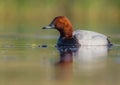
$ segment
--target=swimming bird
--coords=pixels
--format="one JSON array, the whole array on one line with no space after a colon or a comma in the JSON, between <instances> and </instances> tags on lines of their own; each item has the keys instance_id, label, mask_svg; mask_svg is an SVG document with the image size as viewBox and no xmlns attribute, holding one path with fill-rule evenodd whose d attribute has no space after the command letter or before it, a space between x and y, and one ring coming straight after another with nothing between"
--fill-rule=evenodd
<instances>
[{"instance_id":1,"label":"swimming bird","mask_svg":"<svg viewBox=\"0 0 120 85\"><path fill-rule=\"evenodd\" d=\"M63 16L59 16L55 17L49 25L43 27L43 29L50 29L52 28L58 30L60 34L60 36L57 42L57 46L90 46L88 45L95 46L93 45L98 46L104 46L109 45L107 46L111 45L111 44L107 36L103 34L97 32L85 30L79 30L73 31L73 27L71 23L67 17Z\"/></svg>"}]
</instances>

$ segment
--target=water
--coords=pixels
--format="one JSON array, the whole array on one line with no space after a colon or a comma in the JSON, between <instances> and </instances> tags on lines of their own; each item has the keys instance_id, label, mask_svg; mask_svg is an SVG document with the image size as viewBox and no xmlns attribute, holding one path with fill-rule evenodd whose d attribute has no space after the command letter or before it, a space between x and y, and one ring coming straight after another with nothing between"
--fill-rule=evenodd
<instances>
[{"instance_id":1,"label":"water","mask_svg":"<svg viewBox=\"0 0 120 85\"><path fill-rule=\"evenodd\" d=\"M59 49L55 47L56 39L56 37L50 37L49 35L49 38L43 37L37 37L35 36L29 37L18 35L14 36L6 35L1 35L0 38L0 85L119 85L120 83L120 44L117 42L117 45L116 42L117 41L119 41L119 38L116 39L112 41L115 44L110 48L105 47L107 46L83 46L77 49L78 48L68 48L70 49L64 48L59 48Z\"/></svg>"}]
</instances>

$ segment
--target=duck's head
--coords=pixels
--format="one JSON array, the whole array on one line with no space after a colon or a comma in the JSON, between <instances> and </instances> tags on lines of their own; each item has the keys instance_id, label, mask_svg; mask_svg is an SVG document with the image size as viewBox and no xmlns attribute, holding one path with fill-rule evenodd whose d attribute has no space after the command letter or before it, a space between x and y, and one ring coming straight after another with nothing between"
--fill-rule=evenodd
<instances>
[{"instance_id":1,"label":"duck's head","mask_svg":"<svg viewBox=\"0 0 120 85\"><path fill-rule=\"evenodd\" d=\"M49 29L53 28L58 30L60 32L60 36L64 38L69 39L73 37L72 34L73 32L72 25L68 19L69 18L67 18L64 16L57 16L59 17L55 17L51 23L47 26L44 26L43 29Z\"/></svg>"}]
</instances>

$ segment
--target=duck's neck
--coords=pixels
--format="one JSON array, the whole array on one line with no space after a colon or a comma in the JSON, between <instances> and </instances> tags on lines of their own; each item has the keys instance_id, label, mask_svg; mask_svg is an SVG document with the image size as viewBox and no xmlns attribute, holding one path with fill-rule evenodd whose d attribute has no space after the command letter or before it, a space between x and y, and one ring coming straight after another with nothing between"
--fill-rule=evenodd
<instances>
[{"instance_id":1,"label":"duck's neck","mask_svg":"<svg viewBox=\"0 0 120 85\"><path fill-rule=\"evenodd\" d=\"M61 38L70 39L73 37L73 29L71 28L65 28L67 29L57 30L60 32L60 36Z\"/></svg>"}]
</instances>

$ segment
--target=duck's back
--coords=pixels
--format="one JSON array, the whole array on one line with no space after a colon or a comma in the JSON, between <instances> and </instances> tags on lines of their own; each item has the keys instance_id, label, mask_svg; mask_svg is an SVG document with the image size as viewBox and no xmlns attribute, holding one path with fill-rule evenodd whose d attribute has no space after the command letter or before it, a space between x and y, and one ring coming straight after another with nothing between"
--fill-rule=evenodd
<instances>
[{"instance_id":1,"label":"duck's back","mask_svg":"<svg viewBox=\"0 0 120 85\"><path fill-rule=\"evenodd\" d=\"M104 35L96 32L84 30L77 30L75 31L74 31L73 35L75 36L79 43L79 44L84 45L108 45L109 44L107 36Z\"/></svg>"}]
</instances>

